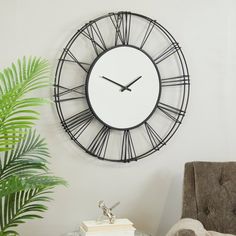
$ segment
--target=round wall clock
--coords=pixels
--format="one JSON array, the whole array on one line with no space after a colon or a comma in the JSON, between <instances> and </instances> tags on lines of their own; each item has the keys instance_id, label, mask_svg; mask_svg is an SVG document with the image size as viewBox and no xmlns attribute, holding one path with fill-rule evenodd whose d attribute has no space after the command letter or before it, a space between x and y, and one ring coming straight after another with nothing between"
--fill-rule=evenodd
<instances>
[{"instance_id":1,"label":"round wall clock","mask_svg":"<svg viewBox=\"0 0 236 236\"><path fill-rule=\"evenodd\" d=\"M58 63L55 79L54 94L57 111L63 127L73 141L91 155L100 159L117 162L125 162L136 161L149 155L158 150L169 141L176 131L181 123L186 111L189 95L189 74L185 58L179 45L170 33L161 25L154 20L139 14L128 12L118 12L105 15L90 21L77 31L65 46Z\"/></svg>"}]
</instances>

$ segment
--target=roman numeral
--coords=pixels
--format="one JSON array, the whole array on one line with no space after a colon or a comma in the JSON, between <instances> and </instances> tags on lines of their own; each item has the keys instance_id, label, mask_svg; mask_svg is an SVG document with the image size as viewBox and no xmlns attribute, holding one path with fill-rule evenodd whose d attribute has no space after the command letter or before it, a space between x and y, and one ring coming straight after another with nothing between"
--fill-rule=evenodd
<instances>
[{"instance_id":1,"label":"roman numeral","mask_svg":"<svg viewBox=\"0 0 236 236\"><path fill-rule=\"evenodd\" d=\"M87 73L88 72L88 68L85 67L89 67L91 64L83 62L80 62L75 56L69 49L65 48L64 50L70 58L71 59L59 59L62 61L71 62L75 63Z\"/></svg>"},{"instance_id":2,"label":"roman numeral","mask_svg":"<svg viewBox=\"0 0 236 236\"><path fill-rule=\"evenodd\" d=\"M88 148L88 151L92 153L94 155L100 158L104 158L105 157L108 144L110 135L110 128L106 126L103 126L91 143Z\"/></svg>"},{"instance_id":3,"label":"roman numeral","mask_svg":"<svg viewBox=\"0 0 236 236\"><path fill-rule=\"evenodd\" d=\"M53 85L61 90L60 91L58 94L54 95L55 99L55 102L64 102L74 100L80 99L84 99L85 97L85 84L76 87L70 88L69 88L59 85ZM71 97L66 96L65 98L61 98L64 96L69 94L72 93L75 95Z\"/></svg>"},{"instance_id":4,"label":"roman numeral","mask_svg":"<svg viewBox=\"0 0 236 236\"><path fill-rule=\"evenodd\" d=\"M155 25L155 22L157 21L153 20L151 21L150 21L147 28L142 41L140 47L142 49L150 35Z\"/></svg>"},{"instance_id":5,"label":"roman numeral","mask_svg":"<svg viewBox=\"0 0 236 236\"><path fill-rule=\"evenodd\" d=\"M118 43L118 38L123 45L128 45L129 43L130 36L131 22L131 13L127 12L119 12L118 14L111 13L109 16L113 25L114 26L116 31L115 38L115 47Z\"/></svg>"},{"instance_id":6,"label":"roman numeral","mask_svg":"<svg viewBox=\"0 0 236 236\"><path fill-rule=\"evenodd\" d=\"M86 109L66 119L62 122L62 125L65 129L67 131L69 130L73 135L75 138L75 139L79 137L84 131L88 126L90 124L94 117L90 110L91 109Z\"/></svg>"},{"instance_id":7,"label":"roman numeral","mask_svg":"<svg viewBox=\"0 0 236 236\"><path fill-rule=\"evenodd\" d=\"M189 75L182 75L178 76L172 77L161 79L161 83L162 87L175 86L183 86L188 85L190 84L189 79Z\"/></svg>"},{"instance_id":8,"label":"roman numeral","mask_svg":"<svg viewBox=\"0 0 236 236\"><path fill-rule=\"evenodd\" d=\"M98 55L102 52L107 50L107 48L104 40L100 30L96 22L91 21L86 29L86 31L83 31L82 34L83 35L88 39L90 40L94 49L96 54Z\"/></svg>"},{"instance_id":9,"label":"roman numeral","mask_svg":"<svg viewBox=\"0 0 236 236\"><path fill-rule=\"evenodd\" d=\"M158 150L158 146L162 143L163 144L165 144L162 139L158 134L152 127L153 126L149 125L146 121L145 123L145 128L148 135L150 141L153 147L153 148L157 148Z\"/></svg>"},{"instance_id":10,"label":"roman numeral","mask_svg":"<svg viewBox=\"0 0 236 236\"><path fill-rule=\"evenodd\" d=\"M179 50L180 50L180 48L178 44L179 43L173 43L165 49L159 56L154 59L155 64L158 64L169 57L175 53Z\"/></svg>"},{"instance_id":11,"label":"roman numeral","mask_svg":"<svg viewBox=\"0 0 236 236\"><path fill-rule=\"evenodd\" d=\"M175 122L180 123L181 123L181 120L184 115L185 115L185 111L182 110L169 105L163 103L159 103L157 107L161 111L168 117Z\"/></svg>"},{"instance_id":12,"label":"roman numeral","mask_svg":"<svg viewBox=\"0 0 236 236\"><path fill-rule=\"evenodd\" d=\"M132 138L129 130L125 130L123 133L122 147L121 152L121 161L126 162L128 162L133 159L136 158L136 154Z\"/></svg>"}]
</instances>

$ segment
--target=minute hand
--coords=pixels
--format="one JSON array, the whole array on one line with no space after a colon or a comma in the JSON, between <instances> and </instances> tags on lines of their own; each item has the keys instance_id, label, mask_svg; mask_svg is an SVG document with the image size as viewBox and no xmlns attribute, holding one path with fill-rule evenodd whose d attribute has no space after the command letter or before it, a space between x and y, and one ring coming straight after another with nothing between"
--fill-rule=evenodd
<instances>
[{"instance_id":1,"label":"minute hand","mask_svg":"<svg viewBox=\"0 0 236 236\"><path fill-rule=\"evenodd\" d=\"M105 79L111 82L112 83L113 83L121 87L123 92L125 90L131 91L131 89L127 88L127 87L120 84L112 80L111 80L108 78L104 76L101 76L101 78Z\"/></svg>"},{"instance_id":2,"label":"minute hand","mask_svg":"<svg viewBox=\"0 0 236 236\"><path fill-rule=\"evenodd\" d=\"M121 91L124 91L125 89L129 89L130 86L139 80L142 76L139 76L139 77L127 85L122 88Z\"/></svg>"}]
</instances>

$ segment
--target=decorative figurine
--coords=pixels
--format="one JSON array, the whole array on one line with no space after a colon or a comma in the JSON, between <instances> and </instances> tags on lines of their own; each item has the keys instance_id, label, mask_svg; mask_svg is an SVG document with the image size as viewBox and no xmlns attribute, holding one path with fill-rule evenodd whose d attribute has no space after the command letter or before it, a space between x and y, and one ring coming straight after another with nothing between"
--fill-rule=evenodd
<instances>
[{"instance_id":1,"label":"decorative figurine","mask_svg":"<svg viewBox=\"0 0 236 236\"><path fill-rule=\"evenodd\" d=\"M102 217L104 217L104 216L108 218L109 219L109 223L112 224L116 223L115 222L116 217L112 212L112 210L120 204L120 202L115 203L112 207L108 208L105 204L103 200L100 200L98 203L98 207L102 209L103 213L103 215L98 218L98 221L101 221Z\"/></svg>"}]
</instances>

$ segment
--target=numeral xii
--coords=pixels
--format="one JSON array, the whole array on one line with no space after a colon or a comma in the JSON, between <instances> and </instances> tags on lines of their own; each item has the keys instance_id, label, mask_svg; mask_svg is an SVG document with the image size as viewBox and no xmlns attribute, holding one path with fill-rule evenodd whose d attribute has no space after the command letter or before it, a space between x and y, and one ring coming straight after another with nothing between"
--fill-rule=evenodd
<instances>
[{"instance_id":1,"label":"numeral xii","mask_svg":"<svg viewBox=\"0 0 236 236\"><path fill-rule=\"evenodd\" d=\"M131 13L127 12L121 12L116 15L117 14L110 14L109 16L113 25L114 26L116 31L115 36L115 45L119 44L118 43L118 38L122 44L125 45L129 44L130 37L131 23Z\"/></svg>"}]
</instances>

